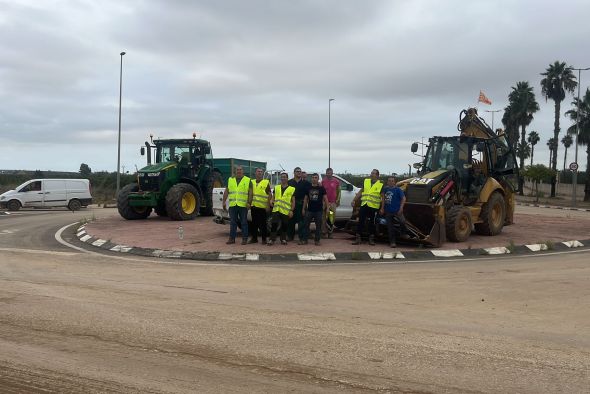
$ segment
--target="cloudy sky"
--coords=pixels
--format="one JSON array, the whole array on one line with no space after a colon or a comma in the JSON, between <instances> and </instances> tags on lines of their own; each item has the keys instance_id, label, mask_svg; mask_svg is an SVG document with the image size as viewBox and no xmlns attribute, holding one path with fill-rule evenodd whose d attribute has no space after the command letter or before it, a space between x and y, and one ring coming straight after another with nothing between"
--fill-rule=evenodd
<instances>
[{"instance_id":1,"label":"cloudy sky","mask_svg":"<svg viewBox=\"0 0 590 394\"><path fill-rule=\"evenodd\" d=\"M476 105L480 88L494 103L490 106L480 105L480 112L491 125L491 114L482 111L505 108L510 87L518 81L530 81L541 107L529 129L538 131L542 138L534 153L542 162L548 162L547 140L553 132L553 103L540 96L540 74L556 59L577 67L590 67L588 48L590 1L476 1L238 0L187 1L0 0L0 169L28 169L77 171L84 161L94 170L116 171L120 51L128 53L123 57L122 162L126 171L146 164L138 150L150 133L163 138L190 137L194 131L212 142L214 156L266 160L270 168L292 169L296 164L308 170L324 169L328 163L328 99L334 97L331 108L332 165L337 172L368 173L374 166L384 172L403 172L418 159L410 153L411 142L433 135L455 135L460 109ZM590 85L590 71L582 75L582 90ZM497 113L493 122L499 127L502 112ZM562 130L571 124L562 116ZM561 106L570 109L571 96Z\"/></svg>"}]
</instances>

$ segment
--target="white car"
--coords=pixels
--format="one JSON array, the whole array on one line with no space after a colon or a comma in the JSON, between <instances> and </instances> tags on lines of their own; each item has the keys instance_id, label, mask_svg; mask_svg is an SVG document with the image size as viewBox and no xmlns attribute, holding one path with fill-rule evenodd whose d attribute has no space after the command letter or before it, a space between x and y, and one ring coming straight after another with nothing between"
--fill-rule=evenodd
<instances>
[{"instance_id":1,"label":"white car","mask_svg":"<svg viewBox=\"0 0 590 394\"><path fill-rule=\"evenodd\" d=\"M340 181L341 195L340 204L336 211L335 221L339 224L343 224L351 218L353 209L351 205L352 201L360 189L338 175L332 175ZM229 215L228 211L223 210L223 195L226 188L215 188L213 191L213 209L215 217L214 221L218 223L225 224L229 219ZM279 178L281 171L266 171L264 175L264 179L270 179L271 189L273 189L275 185L279 183ZM320 183L325 174L318 173L320 176ZM312 172L308 172L308 179L310 181ZM247 220L251 220L250 213L249 211Z\"/></svg>"},{"instance_id":2,"label":"white car","mask_svg":"<svg viewBox=\"0 0 590 394\"><path fill-rule=\"evenodd\" d=\"M90 183L88 179L33 179L22 184L13 190L10 190L0 195L0 207L12 211L16 211L23 207L43 208L52 207L66 207L71 210L78 210L82 207L85 207L92 203L92 199L90 187Z\"/></svg>"}]
</instances>

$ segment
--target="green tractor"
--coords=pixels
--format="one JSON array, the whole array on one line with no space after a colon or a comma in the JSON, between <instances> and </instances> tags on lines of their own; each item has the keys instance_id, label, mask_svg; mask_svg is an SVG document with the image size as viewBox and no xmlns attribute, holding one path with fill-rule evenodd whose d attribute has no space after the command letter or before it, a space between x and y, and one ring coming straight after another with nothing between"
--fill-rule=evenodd
<instances>
[{"instance_id":1,"label":"green tractor","mask_svg":"<svg viewBox=\"0 0 590 394\"><path fill-rule=\"evenodd\" d=\"M197 139L193 133L193 139L158 139L151 142L145 142L146 146L141 148L141 155L147 155L147 166L137 171L137 182L121 188L117 196L117 205L120 215L127 220L146 219L153 210L160 216L167 216L173 220L192 220L199 214L208 216L213 214L212 188L224 186L221 173L214 167L210 143L204 140ZM152 153L154 153L154 163L152 163Z\"/></svg>"}]
</instances>

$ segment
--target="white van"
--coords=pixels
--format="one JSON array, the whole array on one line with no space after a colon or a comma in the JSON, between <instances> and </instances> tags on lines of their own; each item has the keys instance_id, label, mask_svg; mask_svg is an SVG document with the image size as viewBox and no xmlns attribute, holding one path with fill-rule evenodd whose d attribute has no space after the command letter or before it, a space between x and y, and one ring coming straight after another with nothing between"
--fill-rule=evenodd
<instances>
[{"instance_id":1,"label":"white van","mask_svg":"<svg viewBox=\"0 0 590 394\"><path fill-rule=\"evenodd\" d=\"M75 211L92 203L92 199L90 187L90 183L88 179L33 179L22 184L14 190L8 191L0 195L0 208L16 211L23 207L43 208L54 207L66 207L71 210Z\"/></svg>"}]
</instances>

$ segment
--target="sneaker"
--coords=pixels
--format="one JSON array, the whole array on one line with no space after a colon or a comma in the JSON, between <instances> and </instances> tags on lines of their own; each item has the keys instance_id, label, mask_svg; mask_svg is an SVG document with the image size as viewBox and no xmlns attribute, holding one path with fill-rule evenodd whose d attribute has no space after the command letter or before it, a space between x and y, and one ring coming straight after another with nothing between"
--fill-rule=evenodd
<instances>
[{"instance_id":1,"label":"sneaker","mask_svg":"<svg viewBox=\"0 0 590 394\"><path fill-rule=\"evenodd\" d=\"M281 240L281 245L287 245L287 240Z\"/></svg>"},{"instance_id":2,"label":"sneaker","mask_svg":"<svg viewBox=\"0 0 590 394\"><path fill-rule=\"evenodd\" d=\"M229 240L225 243L228 244L235 244L235 239L233 238L229 238Z\"/></svg>"},{"instance_id":3,"label":"sneaker","mask_svg":"<svg viewBox=\"0 0 590 394\"><path fill-rule=\"evenodd\" d=\"M258 240L256 239L251 239L247 242L250 244L254 244L258 243Z\"/></svg>"},{"instance_id":4,"label":"sneaker","mask_svg":"<svg viewBox=\"0 0 590 394\"><path fill-rule=\"evenodd\" d=\"M241 245L247 245L248 244L248 240L247 239L243 239L241 243Z\"/></svg>"},{"instance_id":5,"label":"sneaker","mask_svg":"<svg viewBox=\"0 0 590 394\"><path fill-rule=\"evenodd\" d=\"M317 246L321 245L320 244L320 241L318 240L317 240L313 243Z\"/></svg>"}]
</instances>

